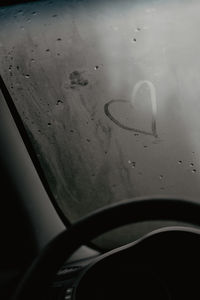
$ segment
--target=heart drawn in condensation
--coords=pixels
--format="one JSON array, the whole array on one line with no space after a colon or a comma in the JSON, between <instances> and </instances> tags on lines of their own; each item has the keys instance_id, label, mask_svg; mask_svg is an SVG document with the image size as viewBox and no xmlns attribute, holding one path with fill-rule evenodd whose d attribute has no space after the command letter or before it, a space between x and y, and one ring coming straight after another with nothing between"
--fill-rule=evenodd
<instances>
[{"instance_id":1,"label":"heart drawn in condensation","mask_svg":"<svg viewBox=\"0 0 200 300\"><path fill-rule=\"evenodd\" d=\"M108 118L118 126L126 130L132 131L138 133L149 135L156 137L158 137L156 125L157 106L156 95L156 91L154 86L152 82L145 80L144 81L140 81L134 86L132 94L131 103L134 106L136 99L137 94L140 88L145 84L149 87L150 93L149 101L150 99L150 103L151 101L152 115L151 130L147 131L140 129L127 126L118 121L111 113L109 109L110 105L114 104L115 103L130 103L130 101L126 100L112 100L105 104L104 109L104 111Z\"/></svg>"}]
</instances>

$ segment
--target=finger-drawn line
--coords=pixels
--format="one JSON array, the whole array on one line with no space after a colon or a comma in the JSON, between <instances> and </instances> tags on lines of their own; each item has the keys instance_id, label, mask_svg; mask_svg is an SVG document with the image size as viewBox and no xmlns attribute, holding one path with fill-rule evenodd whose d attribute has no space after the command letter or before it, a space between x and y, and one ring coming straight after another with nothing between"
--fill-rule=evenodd
<instances>
[{"instance_id":1,"label":"finger-drawn line","mask_svg":"<svg viewBox=\"0 0 200 300\"><path fill-rule=\"evenodd\" d=\"M133 131L135 132L144 134L149 135L154 135L150 132L149 132L135 128L127 126L121 123L114 117L113 116L110 112L109 110L109 106L113 103L117 103L121 102L122 103L126 103L130 104L130 101L126 100L113 100L109 101L109 102L105 104L104 109L105 113L109 118L112 121L117 125L122 128L126 130Z\"/></svg>"},{"instance_id":2,"label":"finger-drawn line","mask_svg":"<svg viewBox=\"0 0 200 300\"><path fill-rule=\"evenodd\" d=\"M108 118L118 126L126 130L133 131L137 133L154 136L154 137L158 137L156 125L157 106L156 95L156 91L154 86L153 83L147 80L143 80L145 81L140 81L134 86L132 94L131 102L127 100L112 100L105 104L104 107L104 111ZM150 98L152 110L152 114L151 131L146 131L141 129L130 127L126 125L123 124L114 117L111 113L109 109L110 105L114 104L115 103L126 103L134 105L136 101L136 97L139 90L145 83L149 88L150 92Z\"/></svg>"}]
</instances>

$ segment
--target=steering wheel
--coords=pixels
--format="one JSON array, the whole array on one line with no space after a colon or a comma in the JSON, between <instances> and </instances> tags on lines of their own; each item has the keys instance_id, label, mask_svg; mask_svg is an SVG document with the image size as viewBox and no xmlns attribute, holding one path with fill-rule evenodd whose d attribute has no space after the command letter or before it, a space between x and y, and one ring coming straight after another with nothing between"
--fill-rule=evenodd
<instances>
[{"instance_id":1,"label":"steering wheel","mask_svg":"<svg viewBox=\"0 0 200 300\"><path fill-rule=\"evenodd\" d=\"M117 203L98 210L81 219L50 242L36 259L28 270L13 296L13 300L44 300L57 272L66 260L82 245L102 234L117 227L137 222L161 220L166 221L176 221L185 222L196 226L200 226L200 205L197 201L162 197L156 197L152 198L136 198ZM110 267L117 264L118 259L129 257L133 259L135 266L138 260L143 261L145 253L148 254L148 264L152 259L159 266L166 260L165 269L170 261L174 264L181 257L179 262L175 268L181 267L184 259L189 255L191 259L196 258L191 264L198 263L197 253L193 255L194 251L200 252L200 232L196 229L178 228L174 231L169 229L157 231L142 238L138 241L133 243L131 247L121 252L116 251L110 255L103 258L91 268L88 277L83 275L84 279L80 280L81 286L74 298L83 299L80 295L84 285L94 278L106 266L111 270ZM139 278L143 281L145 275L140 272L143 267L135 267L134 271L139 270L132 275L137 287ZM166 250L164 259L162 253L168 244L172 245L168 253ZM140 290L150 289L152 285L150 279L150 285L146 285L148 279L144 284L149 287L143 289L141 284ZM170 295L159 299L172 299ZM134 282L129 282L134 291ZM176 254L174 261L172 258L175 252ZM114 273L110 274L108 270L109 276L114 276ZM148 276L152 278L151 271ZM185 253L190 250L190 255ZM133 299L145 299L136 297ZM126 260L127 265L131 263ZM173 275L175 270L171 270ZM192 249L188 250L190 245ZM171 264L170 268L174 269ZM108 273L105 270L104 274ZM183 258L181 253L184 254ZM154 250L159 249L159 251Z\"/></svg>"}]
</instances>

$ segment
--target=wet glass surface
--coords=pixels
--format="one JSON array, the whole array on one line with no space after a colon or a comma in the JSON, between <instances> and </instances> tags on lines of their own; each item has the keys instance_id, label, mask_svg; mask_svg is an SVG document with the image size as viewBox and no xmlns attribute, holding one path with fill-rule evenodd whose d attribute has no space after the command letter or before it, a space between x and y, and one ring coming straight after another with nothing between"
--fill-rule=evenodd
<instances>
[{"instance_id":1,"label":"wet glass surface","mask_svg":"<svg viewBox=\"0 0 200 300\"><path fill-rule=\"evenodd\" d=\"M24 123L56 200L68 219L72 222L89 212L107 204L138 196L161 195L172 195L198 198L200 194L200 141L199 137L200 127L199 115L200 109L200 61L199 57L200 49L199 27L200 4L198 0L188 1L179 0L171 1L66 1L46 1L0 8L0 71Z\"/></svg>"}]
</instances>

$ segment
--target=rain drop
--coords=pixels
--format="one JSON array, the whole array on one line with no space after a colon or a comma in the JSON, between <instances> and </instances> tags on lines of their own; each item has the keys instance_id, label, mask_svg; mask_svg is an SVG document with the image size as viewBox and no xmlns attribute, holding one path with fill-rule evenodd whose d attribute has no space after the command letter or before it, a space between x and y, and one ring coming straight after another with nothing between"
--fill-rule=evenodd
<instances>
[{"instance_id":1,"label":"rain drop","mask_svg":"<svg viewBox=\"0 0 200 300\"><path fill-rule=\"evenodd\" d=\"M63 103L63 101L62 100L58 100L56 104L57 105L59 105Z\"/></svg>"},{"instance_id":2,"label":"rain drop","mask_svg":"<svg viewBox=\"0 0 200 300\"><path fill-rule=\"evenodd\" d=\"M132 168L135 168L136 164L136 162L132 161L129 160L128 163L130 164Z\"/></svg>"}]
</instances>

